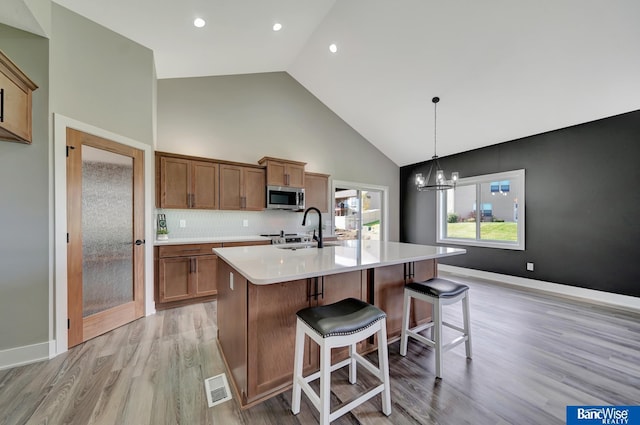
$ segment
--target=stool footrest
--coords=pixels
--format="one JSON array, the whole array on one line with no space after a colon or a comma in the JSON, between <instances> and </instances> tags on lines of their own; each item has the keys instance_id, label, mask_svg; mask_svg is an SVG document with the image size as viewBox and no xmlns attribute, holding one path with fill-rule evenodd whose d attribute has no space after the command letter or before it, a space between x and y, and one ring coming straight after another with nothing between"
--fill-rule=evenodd
<instances>
[{"instance_id":1,"label":"stool footrest","mask_svg":"<svg viewBox=\"0 0 640 425\"><path fill-rule=\"evenodd\" d=\"M358 396L346 404L338 408L333 412L329 414L329 422L330 422L350 411L354 408L360 405L376 395L381 393L384 389L384 384L380 384L367 392Z\"/></svg>"}]
</instances>

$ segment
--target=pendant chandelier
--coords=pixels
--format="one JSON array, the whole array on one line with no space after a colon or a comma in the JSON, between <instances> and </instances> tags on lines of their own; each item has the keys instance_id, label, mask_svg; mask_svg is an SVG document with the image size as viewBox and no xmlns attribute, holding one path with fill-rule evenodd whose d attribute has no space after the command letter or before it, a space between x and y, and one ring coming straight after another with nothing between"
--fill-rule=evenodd
<instances>
[{"instance_id":1,"label":"pendant chandelier","mask_svg":"<svg viewBox=\"0 0 640 425\"><path fill-rule=\"evenodd\" d=\"M445 174L439 162L436 149L437 135L437 104L440 100L439 97L434 97L432 101L434 105L434 153L427 176L425 178L422 173L417 173L415 177L415 182L416 186L419 191L433 191L453 189L455 188L459 176L459 172L452 172L450 180L445 179Z\"/></svg>"}]
</instances>

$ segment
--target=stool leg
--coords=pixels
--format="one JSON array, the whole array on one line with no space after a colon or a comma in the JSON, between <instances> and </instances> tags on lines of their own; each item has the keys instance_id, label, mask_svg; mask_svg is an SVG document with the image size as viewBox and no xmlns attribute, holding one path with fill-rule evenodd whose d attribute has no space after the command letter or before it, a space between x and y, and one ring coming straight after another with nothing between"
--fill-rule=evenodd
<instances>
[{"instance_id":1,"label":"stool leg","mask_svg":"<svg viewBox=\"0 0 640 425\"><path fill-rule=\"evenodd\" d=\"M410 306L411 302L411 298L406 289L404 292L403 310L401 335L400 356L406 356L408 339L407 331L409 328Z\"/></svg>"},{"instance_id":2,"label":"stool leg","mask_svg":"<svg viewBox=\"0 0 640 425\"><path fill-rule=\"evenodd\" d=\"M357 361L353 354L357 352L357 348L355 343L351 345L350 344L349 351L350 360L349 371L349 381L351 384L355 384L357 380Z\"/></svg>"},{"instance_id":3,"label":"stool leg","mask_svg":"<svg viewBox=\"0 0 640 425\"><path fill-rule=\"evenodd\" d=\"M436 377L442 378L442 320L442 305L439 299L433 303L433 319L434 323L433 330L435 346L436 368Z\"/></svg>"},{"instance_id":4,"label":"stool leg","mask_svg":"<svg viewBox=\"0 0 640 425\"><path fill-rule=\"evenodd\" d=\"M388 350L386 332L386 319L382 319L381 328L379 332L378 343L378 358L379 370L381 371L384 388L383 392L381 393L382 403L382 410L385 415L389 416L391 413L391 395L389 373L388 354Z\"/></svg>"},{"instance_id":5,"label":"stool leg","mask_svg":"<svg viewBox=\"0 0 640 425\"><path fill-rule=\"evenodd\" d=\"M320 417L319 425L329 425L330 421L329 419L330 415L330 395L331 373L331 348L327 346L323 343L321 346L320 359L320 407L319 411Z\"/></svg>"},{"instance_id":6,"label":"stool leg","mask_svg":"<svg viewBox=\"0 0 640 425\"><path fill-rule=\"evenodd\" d=\"M462 301L463 301L463 312L464 330L466 337L465 345L466 355L467 358L471 359L472 357L471 335L470 330L470 319L469 296L469 291L466 291L466 294Z\"/></svg>"},{"instance_id":7,"label":"stool leg","mask_svg":"<svg viewBox=\"0 0 640 425\"><path fill-rule=\"evenodd\" d=\"M297 321L296 330L295 350L294 359L293 390L292 391L292 412L295 416L300 412L301 394L301 387L299 381L302 377L303 373L303 366L305 335L301 325Z\"/></svg>"}]
</instances>

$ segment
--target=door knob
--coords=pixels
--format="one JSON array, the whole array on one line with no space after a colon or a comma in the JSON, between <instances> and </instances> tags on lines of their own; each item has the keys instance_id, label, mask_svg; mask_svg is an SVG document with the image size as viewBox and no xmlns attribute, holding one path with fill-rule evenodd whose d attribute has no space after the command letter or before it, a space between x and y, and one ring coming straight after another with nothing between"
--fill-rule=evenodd
<instances>
[{"instance_id":1,"label":"door knob","mask_svg":"<svg viewBox=\"0 0 640 425\"><path fill-rule=\"evenodd\" d=\"M141 240L139 239L135 241L135 245L140 245L145 244L145 240Z\"/></svg>"}]
</instances>

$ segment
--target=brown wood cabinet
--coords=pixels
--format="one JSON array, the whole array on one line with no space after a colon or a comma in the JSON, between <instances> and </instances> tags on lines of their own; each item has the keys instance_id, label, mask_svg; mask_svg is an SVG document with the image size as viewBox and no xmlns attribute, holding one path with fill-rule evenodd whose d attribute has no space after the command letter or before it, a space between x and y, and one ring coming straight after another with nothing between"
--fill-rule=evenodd
<instances>
[{"instance_id":1,"label":"brown wood cabinet","mask_svg":"<svg viewBox=\"0 0 640 425\"><path fill-rule=\"evenodd\" d=\"M244 241L217 243L155 246L155 258L156 268L155 279L156 283L155 294L156 308L161 309L170 308L192 303L206 301L211 299L218 294L218 257L212 252L213 248L241 246L263 245L272 243L267 241Z\"/></svg>"},{"instance_id":2,"label":"brown wood cabinet","mask_svg":"<svg viewBox=\"0 0 640 425\"><path fill-rule=\"evenodd\" d=\"M295 339L296 312L306 307L329 304L350 297L361 299L379 306L387 315L388 337L398 339L401 330L403 294L405 282L426 280L435 276L436 260L427 260L341 273L312 278L256 286L223 260L219 260L218 273L218 341L226 364L239 397L241 406L249 407L289 388L292 382ZM307 338L304 361L305 375L319 369L319 348ZM412 323L424 323L431 318L431 306L422 302L414 302L412 309ZM377 349L377 340L373 338L359 343L358 351L364 353ZM332 350L332 364L347 357L349 349Z\"/></svg>"},{"instance_id":3,"label":"brown wood cabinet","mask_svg":"<svg viewBox=\"0 0 640 425\"><path fill-rule=\"evenodd\" d=\"M258 161L260 165L266 166L266 184L272 186L286 186L304 188L305 186L305 175L304 168L307 163L268 157L264 157Z\"/></svg>"},{"instance_id":4,"label":"brown wood cabinet","mask_svg":"<svg viewBox=\"0 0 640 425\"><path fill-rule=\"evenodd\" d=\"M248 285L248 364L252 366L247 370L247 401L251 402L279 389L290 385L293 377L293 360L295 340L296 312L305 307L328 304L350 297L366 300L366 286L362 279L362 271L354 271L346 273L269 285ZM310 372L319 368L319 351L317 345L307 339L305 353L305 369ZM332 351L332 362L344 359L348 354L348 348Z\"/></svg>"},{"instance_id":5,"label":"brown wood cabinet","mask_svg":"<svg viewBox=\"0 0 640 425\"><path fill-rule=\"evenodd\" d=\"M305 207L315 207L324 213L329 213L329 186L328 188L329 175L317 173L305 173Z\"/></svg>"},{"instance_id":6,"label":"brown wood cabinet","mask_svg":"<svg viewBox=\"0 0 640 425\"><path fill-rule=\"evenodd\" d=\"M400 337L401 331L404 287L405 282L422 281L435 277L436 264L435 260L426 260L417 262L381 267L370 270L369 273L373 273L373 296L374 304L387 313L387 332L388 340ZM423 323L431 319L431 305L413 299L411 310L411 324Z\"/></svg>"},{"instance_id":7,"label":"brown wood cabinet","mask_svg":"<svg viewBox=\"0 0 640 425\"><path fill-rule=\"evenodd\" d=\"M201 302L203 297L210 297L217 294L217 271L218 257L212 252L213 248L222 247L221 243L206 244L171 245L156 247L156 260L157 265L156 276L156 307L160 309L175 306L177 301L182 301L181 305L185 304L184 300L190 300L197 298L197 302Z\"/></svg>"},{"instance_id":8,"label":"brown wood cabinet","mask_svg":"<svg viewBox=\"0 0 640 425\"><path fill-rule=\"evenodd\" d=\"M220 199L219 208L223 210L247 210L260 211L265 209L266 203L266 195L265 172L264 168L260 167L253 167L228 164L220 164Z\"/></svg>"},{"instance_id":9,"label":"brown wood cabinet","mask_svg":"<svg viewBox=\"0 0 640 425\"><path fill-rule=\"evenodd\" d=\"M32 92L39 87L32 81L6 56L0 50L0 140L19 142L30 144L32 141Z\"/></svg>"},{"instance_id":10,"label":"brown wood cabinet","mask_svg":"<svg viewBox=\"0 0 640 425\"><path fill-rule=\"evenodd\" d=\"M157 188L157 203L159 208L192 209L218 209L218 163L195 160L156 154Z\"/></svg>"}]
</instances>

